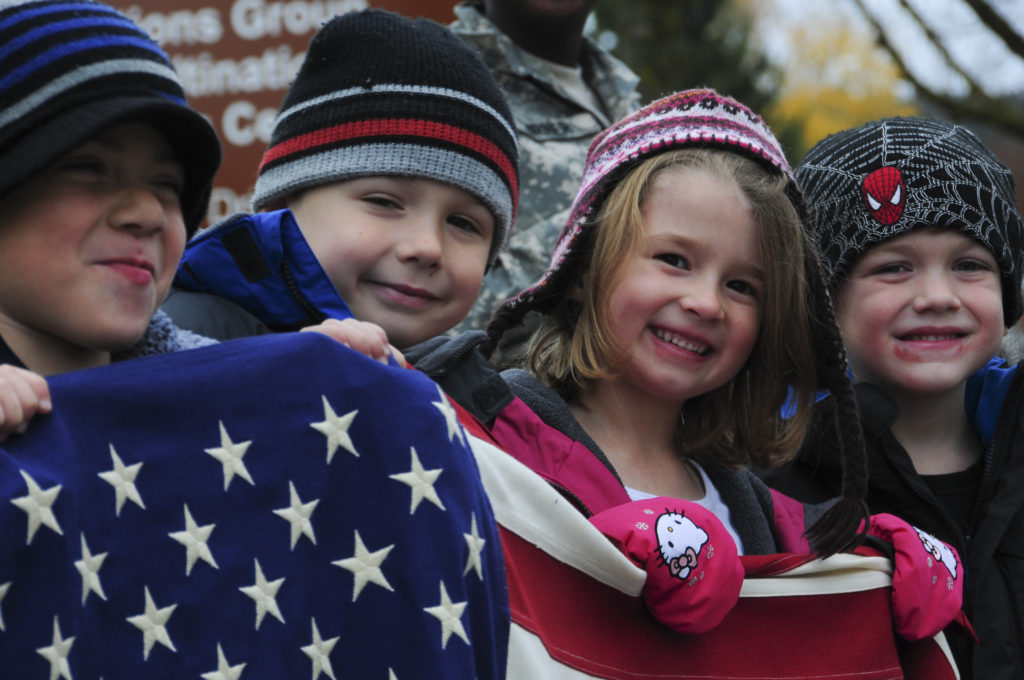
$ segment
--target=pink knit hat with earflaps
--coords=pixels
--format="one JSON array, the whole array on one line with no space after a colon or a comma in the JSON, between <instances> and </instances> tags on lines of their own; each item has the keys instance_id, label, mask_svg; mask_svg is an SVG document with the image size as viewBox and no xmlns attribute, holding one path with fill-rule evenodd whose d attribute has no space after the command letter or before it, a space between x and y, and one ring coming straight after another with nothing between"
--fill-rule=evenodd
<instances>
[{"instance_id":1,"label":"pink knit hat with earflaps","mask_svg":"<svg viewBox=\"0 0 1024 680\"><path fill-rule=\"evenodd\" d=\"M791 195L801 212L803 203L789 164L775 136L760 117L742 104L710 89L695 89L677 93L655 101L608 128L595 138L589 149L585 171L566 226L561 234L549 266L539 281L508 300L500 307L495 316L510 312L516 320L507 327L515 326L530 309L547 310L559 301L579 273L581 245L587 238L584 227L598 212L612 189L625 175L647 158L676 149L697 147L720 148L745 155L787 175L791 181Z\"/></svg>"},{"instance_id":2,"label":"pink knit hat with earflaps","mask_svg":"<svg viewBox=\"0 0 1024 680\"><path fill-rule=\"evenodd\" d=\"M603 131L591 144L581 184L547 270L536 283L505 301L494 313L486 328L488 340L480 349L488 356L507 330L520 325L528 311L549 312L560 303L583 274L584 254L592 241L593 229L587 229L616 184L643 161L658 154L684 148L711 148L741 154L790 179L786 191L809 231L804 200L781 146L763 119L740 102L709 89L690 89L658 99ZM842 498L807 531L816 550L827 556L851 544L861 520L866 518L866 461L856 401L846 373L846 358L820 263L812 253L805 260L805 275L812 292L812 343L815 350L815 368L819 387L832 393L838 403L837 418L842 419L844 473Z\"/></svg>"}]
</instances>

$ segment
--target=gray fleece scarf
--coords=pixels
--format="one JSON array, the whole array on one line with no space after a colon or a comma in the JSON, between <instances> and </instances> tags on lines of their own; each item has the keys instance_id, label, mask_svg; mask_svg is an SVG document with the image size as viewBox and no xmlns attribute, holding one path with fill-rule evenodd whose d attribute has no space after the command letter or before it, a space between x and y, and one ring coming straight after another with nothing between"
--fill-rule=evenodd
<instances>
[{"instance_id":1,"label":"gray fleece scarf","mask_svg":"<svg viewBox=\"0 0 1024 680\"><path fill-rule=\"evenodd\" d=\"M202 347L217 344L216 340L189 331L176 326L167 314L162 311L158 310L152 318L146 331L140 340L128 350L114 354L112 360L117 361Z\"/></svg>"}]
</instances>

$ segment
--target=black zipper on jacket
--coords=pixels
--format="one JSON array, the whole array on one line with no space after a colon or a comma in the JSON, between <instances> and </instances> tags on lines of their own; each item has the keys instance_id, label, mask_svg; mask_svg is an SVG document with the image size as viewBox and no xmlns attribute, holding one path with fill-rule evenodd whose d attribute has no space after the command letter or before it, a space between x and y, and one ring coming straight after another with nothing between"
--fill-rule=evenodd
<instances>
[{"instance_id":1,"label":"black zipper on jacket","mask_svg":"<svg viewBox=\"0 0 1024 680\"><path fill-rule=\"evenodd\" d=\"M572 492L565 486L548 478L547 482L557 491L571 503L587 518L591 518L594 514L578 496Z\"/></svg>"},{"instance_id":2,"label":"black zipper on jacket","mask_svg":"<svg viewBox=\"0 0 1024 680\"><path fill-rule=\"evenodd\" d=\"M294 278L286 261L281 261L281 274L291 296L307 315L312 323L321 323L327 319L327 315L315 307L302 293Z\"/></svg>"},{"instance_id":3,"label":"black zipper on jacket","mask_svg":"<svg viewBox=\"0 0 1024 680\"><path fill-rule=\"evenodd\" d=\"M448 355L434 373L438 377L446 375L465 357L475 350L481 342L487 338L481 337L478 342L467 342Z\"/></svg>"}]
</instances>

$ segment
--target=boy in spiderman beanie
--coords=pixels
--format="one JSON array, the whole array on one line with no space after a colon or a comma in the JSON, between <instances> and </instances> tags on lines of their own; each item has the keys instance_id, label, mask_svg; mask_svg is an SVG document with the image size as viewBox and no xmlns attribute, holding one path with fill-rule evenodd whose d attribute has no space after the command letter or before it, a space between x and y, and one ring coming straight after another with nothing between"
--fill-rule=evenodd
<instances>
[{"instance_id":1,"label":"boy in spiderman beanie","mask_svg":"<svg viewBox=\"0 0 1024 680\"><path fill-rule=\"evenodd\" d=\"M949 635L962 675L981 679L1024 677L1024 541L1024 434L1019 427L1024 411L1021 369L994 357L1006 329L1022 316L1021 283L1023 230L1012 173L967 128L917 117L878 120L825 138L807 154L796 173L807 199L858 396L870 466L868 502L872 513L895 514L957 548L966 569L965 609L981 643L975 646L966 636ZM768 477L770 485L811 502L837 494L839 478L834 438L824 426L806 443L798 461Z\"/></svg>"},{"instance_id":2,"label":"boy in spiderman beanie","mask_svg":"<svg viewBox=\"0 0 1024 680\"><path fill-rule=\"evenodd\" d=\"M259 171L252 200L254 209L270 211L231 217L190 242L165 309L184 327L221 339L272 331L287 331L350 316L379 325L399 349L448 331L466 315L475 299L485 271L505 244L515 214L518 192L517 141L507 103L482 60L445 27L426 19L413 20L384 10L369 9L332 18L314 36L301 69L284 100Z\"/></svg>"}]
</instances>

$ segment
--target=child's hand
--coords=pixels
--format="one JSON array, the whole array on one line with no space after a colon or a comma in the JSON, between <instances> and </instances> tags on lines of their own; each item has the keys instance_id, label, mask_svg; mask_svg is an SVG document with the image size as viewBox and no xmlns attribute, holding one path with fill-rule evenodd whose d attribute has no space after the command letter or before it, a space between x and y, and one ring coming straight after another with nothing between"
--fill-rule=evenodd
<instances>
[{"instance_id":1,"label":"child's hand","mask_svg":"<svg viewBox=\"0 0 1024 680\"><path fill-rule=\"evenodd\" d=\"M623 553L648 573L642 596L649 610L662 623L680 633L703 633L717 626L738 601L744 573L735 541L718 518L707 509L691 501L661 497L616 506L590 517L590 521L616 544Z\"/></svg>"},{"instance_id":2,"label":"child's hand","mask_svg":"<svg viewBox=\"0 0 1024 680\"><path fill-rule=\"evenodd\" d=\"M868 533L891 543L895 551L892 590L892 608L896 631L904 638L912 641L934 636L953 621L962 607L963 591L963 572L959 557L952 547L891 514L872 515Z\"/></svg>"},{"instance_id":3,"label":"child's hand","mask_svg":"<svg viewBox=\"0 0 1024 680\"><path fill-rule=\"evenodd\" d=\"M375 324L350 318L344 320L328 319L320 324L303 328L302 332L317 332L327 336L343 344L360 353L387 365L389 356L393 356L401 366L406 366L404 356L395 348L388 343L387 335L383 329Z\"/></svg>"},{"instance_id":4,"label":"child's hand","mask_svg":"<svg viewBox=\"0 0 1024 680\"><path fill-rule=\"evenodd\" d=\"M48 385L44 378L38 374L9 364L0 364L0 441L5 440L11 433L23 433L27 428L29 420L37 414L46 414L52 410Z\"/></svg>"}]
</instances>

